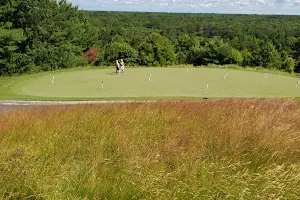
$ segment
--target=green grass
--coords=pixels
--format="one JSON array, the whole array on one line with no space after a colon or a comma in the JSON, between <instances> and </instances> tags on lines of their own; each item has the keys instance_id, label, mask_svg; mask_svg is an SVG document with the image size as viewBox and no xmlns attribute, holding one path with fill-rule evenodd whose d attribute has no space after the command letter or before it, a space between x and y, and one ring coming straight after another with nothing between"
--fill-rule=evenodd
<instances>
[{"instance_id":1,"label":"green grass","mask_svg":"<svg viewBox=\"0 0 300 200\"><path fill-rule=\"evenodd\" d=\"M300 119L300 102L293 100L271 99L273 100L228 99L226 100L209 100L196 102L188 101L148 103L109 104L101 105L59 106L38 107L0 113L0 199L189 199L300 199L300 139L299 135Z\"/></svg>"},{"instance_id":2,"label":"green grass","mask_svg":"<svg viewBox=\"0 0 300 200\"><path fill-rule=\"evenodd\" d=\"M298 77L287 76L269 72L266 80L264 73L250 71L230 69L204 68L190 68L189 73L186 68L127 68L125 73L115 76L113 67L104 69L75 69L52 72L48 72L36 74L10 77L5 77L0 79L0 99L50 100L85 100L108 99L171 99L176 98L183 99L208 97L213 98L239 97L246 98L256 97L260 98L291 97L300 97L300 87L296 90L296 84ZM55 76L55 83L51 85L52 76ZM224 72L229 73L225 81L224 79ZM101 88L101 81L104 81L104 89ZM208 89L205 87L207 82L210 84ZM151 82L147 79L151 73Z\"/></svg>"}]
</instances>

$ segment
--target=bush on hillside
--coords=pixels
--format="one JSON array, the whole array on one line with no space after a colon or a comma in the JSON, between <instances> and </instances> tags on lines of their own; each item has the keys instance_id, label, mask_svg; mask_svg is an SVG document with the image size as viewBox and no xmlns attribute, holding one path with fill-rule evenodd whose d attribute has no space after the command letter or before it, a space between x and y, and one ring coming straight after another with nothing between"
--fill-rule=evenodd
<instances>
[{"instance_id":1,"label":"bush on hillside","mask_svg":"<svg viewBox=\"0 0 300 200\"><path fill-rule=\"evenodd\" d=\"M99 54L98 50L94 47L89 47L84 54L84 57L90 64L94 62Z\"/></svg>"}]
</instances>

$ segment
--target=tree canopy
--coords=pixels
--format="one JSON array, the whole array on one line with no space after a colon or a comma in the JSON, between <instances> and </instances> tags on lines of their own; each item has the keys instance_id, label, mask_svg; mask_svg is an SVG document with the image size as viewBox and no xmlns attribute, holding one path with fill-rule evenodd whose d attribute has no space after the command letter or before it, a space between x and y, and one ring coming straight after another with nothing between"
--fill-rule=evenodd
<instances>
[{"instance_id":1,"label":"tree canopy","mask_svg":"<svg viewBox=\"0 0 300 200\"><path fill-rule=\"evenodd\" d=\"M80 10L65 0L1 0L0 5L0 75L6 75L53 70L90 64L95 65L112 65L116 59L122 59L130 65L163 66L178 64L206 65L211 63L218 64L236 64L241 66L273 68L290 72L300 72L300 16L254 15L197 14L177 13L145 13L123 12L89 12Z\"/></svg>"}]
</instances>

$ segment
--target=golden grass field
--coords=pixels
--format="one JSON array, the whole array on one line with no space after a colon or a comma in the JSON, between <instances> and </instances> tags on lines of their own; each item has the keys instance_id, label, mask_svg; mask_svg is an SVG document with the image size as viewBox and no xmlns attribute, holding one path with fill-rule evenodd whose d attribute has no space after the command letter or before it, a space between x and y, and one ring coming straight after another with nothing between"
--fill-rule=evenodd
<instances>
[{"instance_id":1,"label":"golden grass field","mask_svg":"<svg viewBox=\"0 0 300 200\"><path fill-rule=\"evenodd\" d=\"M225 100L179 101L165 101L154 103L127 103L96 105L46 106L0 112L0 199L300 199L300 101L272 99L227 99Z\"/></svg>"}]
</instances>

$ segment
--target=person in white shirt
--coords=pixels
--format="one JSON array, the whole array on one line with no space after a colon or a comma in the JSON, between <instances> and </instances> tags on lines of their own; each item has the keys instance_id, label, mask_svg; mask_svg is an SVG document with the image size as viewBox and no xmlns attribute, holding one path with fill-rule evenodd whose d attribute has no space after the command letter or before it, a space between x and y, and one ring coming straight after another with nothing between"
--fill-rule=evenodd
<instances>
[{"instance_id":1,"label":"person in white shirt","mask_svg":"<svg viewBox=\"0 0 300 200\"><path fill-rule=\"evenodd\" d=\"M120 67L121 65L121 71L124 72L125 64L124 66L124 62L121 58Z\"/></svg>"}]
</instances>

